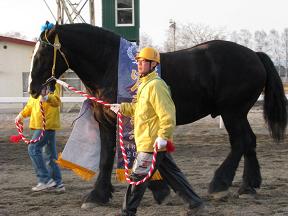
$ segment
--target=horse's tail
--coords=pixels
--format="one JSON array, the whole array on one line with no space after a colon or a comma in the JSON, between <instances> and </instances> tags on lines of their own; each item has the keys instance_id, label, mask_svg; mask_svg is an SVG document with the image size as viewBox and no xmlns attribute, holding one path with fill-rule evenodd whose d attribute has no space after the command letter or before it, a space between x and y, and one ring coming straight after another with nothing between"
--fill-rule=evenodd
<instances>
[{"instance_id":1,"label":"horse's tail","mask_svg":"<svg viewBox=\"0 0 288 216\"><path fill-rule=\"evenodd\" d=\"M272 137L272 138L278 142L284 138L286 128L287 124L287 101L281 79L272 61L268 55L262 52L257 52L257 54L264 66L267 73L265 88L264 103L264 118L267 124Z\"/></svg>"}]
</instances>

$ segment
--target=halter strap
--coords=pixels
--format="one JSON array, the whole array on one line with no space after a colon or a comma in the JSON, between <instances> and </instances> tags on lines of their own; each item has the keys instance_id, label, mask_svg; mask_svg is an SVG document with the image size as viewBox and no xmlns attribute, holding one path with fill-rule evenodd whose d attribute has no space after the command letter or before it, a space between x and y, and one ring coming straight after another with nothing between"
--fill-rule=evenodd
<instances>
[{"instance_id":1,"label":"halter strap","mask_svg":"<svg viewBox=\"0 0 288 216\"><path fill-rule=\"evenodd\" d=\"M60 43L58 34L57 33L54 40L53 49L54 47L53 61L52 72L52 76L55 77L55 69L56 65L57 51L59 51L59 52L63 58L67 66L67 70L68 69L70 68L69 64L65 55L61 50L61 43ZM47 39L46 35L46 31L45 34L45 38Z\"/></svg>"},{"instance_id":2,"label":"halter strap","mask_svg":"<svg viewBox=\"0 0 288 216\"><path fill-rule=\"evenodd\" d=\"M45 30L45 34L44 35L45 39L47 42L41 40L41 38L40 37L40 42L47 43L45 44L49 45L53 47L53 63L51 71L51 77L42 85L44 86L48 84L51 81L55 79L55 74L56 62L57 56L57 52L58 50L64 60L67 66L67 69L71 68L70 67L69 63L65 55L61 50L61 45L58 34L57 33L54 40L54 44L51 43L48 39L47 34L48 30Z\"/></svg>"}]
</instances>

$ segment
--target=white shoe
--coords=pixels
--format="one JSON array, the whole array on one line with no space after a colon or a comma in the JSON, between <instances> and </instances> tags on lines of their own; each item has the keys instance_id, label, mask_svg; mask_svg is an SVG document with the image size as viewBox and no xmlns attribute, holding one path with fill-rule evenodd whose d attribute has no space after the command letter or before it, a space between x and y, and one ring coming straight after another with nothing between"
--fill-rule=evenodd
<instances>
[{"instance_id":1,"label":"white shoe","mask_svg":"<svg viewBox=\"0 0 288 216\"><path fill-rule=\"evenodd\" d=\"M53 186L52 190L58 192L65 192L65 187L63 183L61 183L61 184Z\"/></svg>"},{"instance_id":2,"label":"white shoe","mask_svg":"<svg viewBox=\"0 0 288 216\"><path fill-rule=\"evenodd\" d=\"M56 185L56 182L52 179L51 179L46 183L40 183L42 182L38 183L35 187L32 187L32 191L40 191L45 190L51 188Z\"/></svg>"}]
</instances>

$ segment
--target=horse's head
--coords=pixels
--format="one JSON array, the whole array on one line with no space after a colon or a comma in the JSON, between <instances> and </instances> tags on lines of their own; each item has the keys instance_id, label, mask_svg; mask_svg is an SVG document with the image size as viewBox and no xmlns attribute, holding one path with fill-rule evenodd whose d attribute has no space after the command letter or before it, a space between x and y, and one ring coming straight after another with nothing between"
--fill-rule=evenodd
<instances>
[{"instance_id":1,"label":"horse's head","mask_svg":"<svg viewBox=\"0 0 288 216\"><path fill-rule=\"evenodd\" d=\"M31 64L29 83L29 93L36 99L40 94L41 90L43 86L49 84L53 89L55 86L55 80L52 79L52 82L47 82L48 79L52 77L58 78L69 68L67 60L60 43L58 39L57 25L52 28L53 29L46 30L42 32L36 45L34 51Z\"/></svg>"}]
</instances>

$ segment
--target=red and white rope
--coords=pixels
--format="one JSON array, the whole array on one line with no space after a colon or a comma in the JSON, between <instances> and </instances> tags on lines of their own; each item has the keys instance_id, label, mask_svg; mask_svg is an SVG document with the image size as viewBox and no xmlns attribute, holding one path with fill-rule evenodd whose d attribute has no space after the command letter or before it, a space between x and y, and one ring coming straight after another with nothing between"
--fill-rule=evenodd
<instances>
[{"instance_id":1,"label":"red and white rope","mask_svg":"<svg viewBox=\"0 0 288 216\"><path fill-rule=\"evenodd\" d=\"M123 140L123 128L122 115L119 111L117 114L118 120L119 139L120 146L122 154L124 160L125 174L126 179L128 183L134 185L138 185L144 182L150 178L155 168L156 159L157 153L157 148L155 144L155 146L152 159L152 163L148 173L143 179L136 182L132 181L129 177L129 172L128 161L127 157Z\"/></svg>"},{"instance_id":2,"label":"red and white rope","mask_svg":"<svg viewBox=\"0 0 288 216\"><path fill-rule=\"evenodd\" d=\"M20 121L22 120L15 121L16 126L19 134L22 140L27 144L35 143L39 141L44 135L45 127L46 127L46 123L44 111L43 106L43 102L40 101L40 107L42 119L42 124L43 130L42 130L40 135L37 138L33 139L30 140L23 135L23 122Z\"/></svg>"},{"instance_id":3,"label":"red and white rope","mask_svg":"<svg viewBox=\"0 0 288 216\"><path fill-rule=\"evenodd\" d=\"M127 157L126 152L124 145L123 138L123 127L122 116L120 112L119 111L117 115L118 119L119 135L119 140L120 146L124 161L125 172L125 176L127 181L129 184L138 185L148 180L151 176L155 168L156 159L157 153L157 148L155 144L155 146L152 159L152 164L147 175L141 180L136 182L132 181L129 177L129 170ZM105 102L97 98L79 90L71 86L67 83L61 80L55 79L57 83L69 89L74 92L83 96L89 99L101 104L105 106L111 106L111 104Z\"/></svg>"},{"instance_id":4,"label":"red and white rope","mask_svg":"<svg viewBox=\"0 0 288 216\"><path fill-rule=\"evenodd\" d=\"M72 91L74 91L74 92L83 96L89 99L101 104L105 106L110 106L110 104L103 101L99 99L84 92L79 90L74 87L71 86L67 83L61 80L56 79L56 82Z\"/></svg>"}]
</instances>

